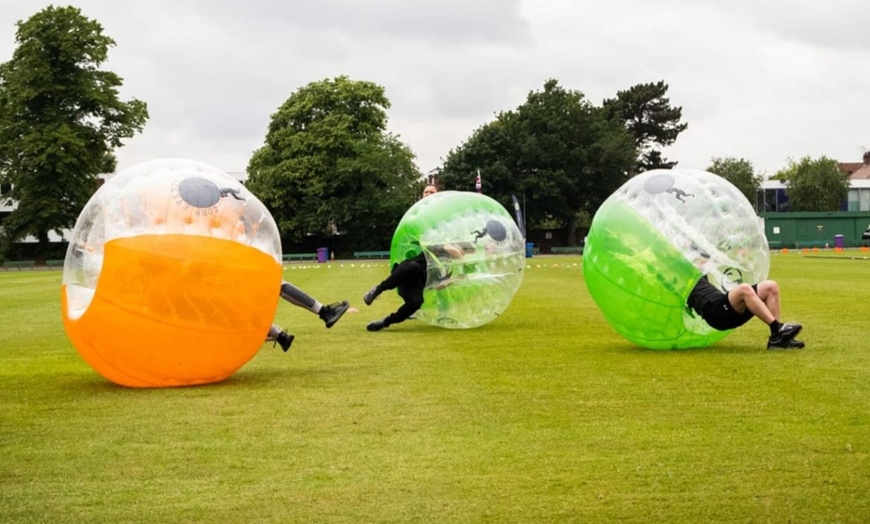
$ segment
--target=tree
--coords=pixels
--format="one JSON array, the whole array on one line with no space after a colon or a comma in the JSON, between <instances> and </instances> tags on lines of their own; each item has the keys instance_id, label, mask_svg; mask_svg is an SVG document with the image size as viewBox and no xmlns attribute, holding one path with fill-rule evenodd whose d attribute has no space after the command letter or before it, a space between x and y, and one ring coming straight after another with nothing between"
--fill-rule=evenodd
<instances>
[{"instance_id":1,"label":"tree","mask_svg":"<svg viewBox=\"0 0 870 524\"><path fill-rule=\"evenodd\" d=\"M757 193L762 181L761 176L756 174L753 166L751 162L742 158L738 159L733 157L717 157L711 159L711 164L706 170L720 176L738 188L754 207L757 197Z\"/></svg>"},{"instance_id":2,"label":"tree","mask_svg":"<svg viewBox=\"0 0 870 524\"><path fill-rule=\"evenodd\" d=\"M791 211L839 211L842 204L847 198L850 185L848 175L840 172L837 161L823 156L815 160L805 156L797 162L790 160L788 166L776 173L776 178L783 181L786 186L786 194Z\"/></svg>"},{"instance_id":3,"label":"tree","mask_svg":"<svg viewBox=\"0 0 870 524\"><path fill-rule=\"evenodd\" d=\"M565 229L565 241L572 245L577 243L577 231L584 216L588 219L608 196L623 183L636 158L634 142L620 120L607 114L587 101L582 93L563 89L556 80L549 79L541 91L529 93L526 102L515 110L501 113L496 119L477 130L466 143L449 153L441 172L440 181L446 188L467 189L472 187L476 171L480 168L484 192L509 207L511 193L525 196L527 224L538 228L545 222L554 222Z\"/></svg>"},{"instance_id":4,"label":"tree","mask_svg":"<svg viewBox=\"0 0 870 524\"><path fill-rule=\"evenodd\" d=\"M421 175L414 163L414 154L398 137L386 132L387 120L386 111L390 106L383 87L370 82L356 81L342 76L308 84L292 94L272 117L263 146L255 152L248 165L248 186L270 209L284 237L297 241L308 235L331 236L342 233L355 246L378 248L389 245L395 226L417 197Z\"/></svg>"},{"instance_id":5,"label":"tree","mask_svg":"<svg viewBox=\"0 0 870 524\"><path fill-rule=\"evenodd\" d=\"M671 168L678 164L662 157L661 151L653 148L654 145L667 146L675 142L679 134L687 128L687 123L680 123L683 108L670 106L670 100L666 96L669 86L662 81L654 83L638 84L626 90L618 92L616 98L605 100L602 106L612 115L618 115L634 138L636 147L640 156L637 161L636 172L660 168Z\"/></svg>"},{"instance_id":6,"label":"tree","mask_svg":"<svg viewBox=\"0 0 870 524\"><path fill-rule=\"evenodd\" d=\"M17 25L16 40L18 45L10 61L0 64L0 182L13 185L9 196L18 206L3 222L5 241L12 243L33 234L40 243L40 254L45 252L49 232L72 228L80 212L97 187L97 176L115 168L113 150L122 146L122 139L131 137L142 129L148 117L146 104L138 100L120 101L117 90L123 80L112 72L100 70L114 41L104 34L100 24L83 16L78 8L50 6Z\"/></svg>"}]
</instances>

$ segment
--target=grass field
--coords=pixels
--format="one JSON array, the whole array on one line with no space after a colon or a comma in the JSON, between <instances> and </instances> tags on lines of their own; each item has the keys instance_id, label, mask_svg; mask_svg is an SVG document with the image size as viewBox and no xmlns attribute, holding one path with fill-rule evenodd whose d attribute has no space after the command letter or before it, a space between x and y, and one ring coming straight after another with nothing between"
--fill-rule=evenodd
<instances>
[{"instance_id":1,"label":"grass field","mask_svg":"<svg viewBox=\"0 0 870 524\"><path fill-rule=\"evenodd\" d=\"M0 272L0 522L422 522L749 522L867 523L870 519L870 306L870 260L832 259L775 253L771 273L783 290L784 319L803 322L806 350L766 351L767 328L756 320L708 349L652 352L626 343L608 326L586 292L578 256L530 258L524 282L511 307L496 321L476 330L448 331L413 320L377 333L367 333L364 324L393 310L400 300L391 292L367 308L359 297L387 273L387 262L340 262L288 265L284 276L326 302L348 297L361 312L349 314L328 331L315 316L282 302L276 320L298 336L289 353L268 345L228 381L201 387L138 390L119 387L104 380L82 361L65 336L59 310L60 271Z\"/></svg>"}]
</instances>

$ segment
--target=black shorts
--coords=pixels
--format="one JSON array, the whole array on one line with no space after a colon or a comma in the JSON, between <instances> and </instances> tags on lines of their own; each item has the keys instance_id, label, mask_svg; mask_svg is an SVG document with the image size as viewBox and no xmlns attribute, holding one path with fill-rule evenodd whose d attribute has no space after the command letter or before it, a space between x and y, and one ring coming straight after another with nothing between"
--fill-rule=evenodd
<instances>
[{"instance_id":1,"label":"black shorts","mask_svg":"<svg viewBox=\"0 0 870 524\"><path fill-rule=\"evenodd\" d=\"M726 294L705 304L701 313L702 318L714 329L722 331L734 329L743 325L755 315L747 309L742 314L735 311L731 305ZM757 285L753 285L752 288L757 294Z\"/></svg>"}]
</instances>

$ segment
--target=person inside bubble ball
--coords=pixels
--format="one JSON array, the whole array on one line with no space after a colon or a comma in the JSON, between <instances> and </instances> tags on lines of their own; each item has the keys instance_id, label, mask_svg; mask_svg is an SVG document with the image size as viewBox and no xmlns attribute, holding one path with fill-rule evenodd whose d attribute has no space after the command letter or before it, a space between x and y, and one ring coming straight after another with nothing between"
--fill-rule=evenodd
<instances>
[{"instance_id":1,"label":"person inside bubble ball","mask_svg":"<svg viewBox=\"0 0 870 524\"><path fill-rule=\"evenodd\" d=\"M767 344L767 349L802 349L805 344L795 338L803 328L799 323L780 323L780 295L778 283L772 280L765 280L753 285L740 283L725 293L710 282L706 274L695 285L687 300L687 306L699 314L712 328L722 331L734 329L747 323L751 318L756 317L769 326L770 334Z\"/></svg>"},{"instance_id":2,"label":"person inside bubble ball","mask_svg":"<svg viewBox=\"0 0 870 524\"><path fill-rule=\"evenodd\" d=\"M398 289L399 296L403 299L404 303L398 310L382 319L371 322L367 326L367 331L378 331L391 325L415 318L414 314L422 307L424 300L423 296L427 279L427 260L424 250L415 256L393 266L391 273L385 280L374 286L364 295L363 299L366 305L371 305L380 294L387 290ZM440 246L442 252L453 258L462 258L463 250L451 244ZM421 199L435 194L439 191L435 184L427 184L422 191ZM438 288L444 287L450 283L450 274L448 273L439 281ZM431 247L437 250L436 246Z\"/></svg>"},{"instance_id":3,"label":"person inside bubble ball","mask_svg":"<svg viewBox=\"0 0 870 524\"><path fill-rule=\"evenodd\" d=\"M379 320L373 321L367 325L367 331L379 331L391 325L403 322L408 319L421 308L424 302L424 292L427 281L427 262L426 249L435 257L442 258L461 259L468 250L474 251L474 247L469 245L447 244L428 246L417 255L394 265L389 276L382 282L374 286L362 297L366 305L371 305L380 294L388 290L397 289L399 296L403 299L403 303L398 310ZM454 282L451 271L441 271L434 289L442 289Z\"/></svg>"},{"instance_id":4,"label":"person inside bubble ball","mask_svg":"<svg viewBox=\"0 0 870 524\"><path fill-rule=\"evenodd\" d=\"M296 306L300 307L318 315L320 319L324 321L326 328L331 328L344 314L348 310L349 304L347 300L327 305L321 303L302 290L287 281L283 281L280 290L280 297ZM287 352L295 337L274 323L270 328L266 338L266 342L274 342L281 346L284 352Z\"/></svg>"},{"instance_id":5,"label":"person inside bubble ball","mask_svg":"<svg viewBox=\"0 0 870 524\"><path fill-rule=\"evenodd\" d=\"M213 235L227 237L240 242L248 241L245 226L244 216L246 212L247 199L239 195L239 191L230 188L223 191L234 198L227 198L221 193L221 205L216 215L210 219L205 221ZM344 315L350 304L346 301L325 305L318 301L302 290L287 281L282 281L279 293L280 297L294 305L300 307L318 315L324 322L327 328L330 328ZM274 342L281 346L284 352L288 351L295 337L280 327L272 324L267 334L265 342Z\"/></svg>"},{"instance_id":6,"label":"person inside bubble ball","mask_svg":"<svg viewBox=\"0 0 870 524\"><path fill-rule=\"evenodd\" d=\"M309 295L309 294L287 281L282 281L279 293L280 297L294 305L300 307L318 315L324 322L327 328L331 328L343 315L349 307L348 301L337 302L326 306ZM221 208L222 212L211 219L210 226L216 230L220 228L221 232L238 241L243 241L246 237L243 218L247 203L245 199L236 195L234 199L221 202L231 204ZM276 324L270 326L265 341L279 344L284 352L288 351L295 337Z\"/></svg>"},{"instance_id":7,"label":"person inside bubble ball","mask_svg":"<svg viewBox=\"0 0 870 524\"><path fill-rule=\"evenodd\" d=\"M371 288L363 297L364 304L369 305L384 291L398 289L398 294L403 300L403 304L394 312L381 319L370 322L367 326L367 331L379 331L393 324L404 322L422 307L424 300L423 296L427 277L427 265L425 252L421 252L414 257L394 265L389 276L385 280Z\"/></svg>"}]
</instances>

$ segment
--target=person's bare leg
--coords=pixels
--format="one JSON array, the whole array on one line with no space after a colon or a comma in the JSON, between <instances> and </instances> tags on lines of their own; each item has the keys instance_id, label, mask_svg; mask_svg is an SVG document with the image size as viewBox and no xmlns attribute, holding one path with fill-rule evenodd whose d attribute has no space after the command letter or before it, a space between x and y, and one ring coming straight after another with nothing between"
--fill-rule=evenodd
<instances>
[{"instance_id":1,"label":"person's bare leg","mask_svg":"<svg viewBox=\"0 0 870 524\"><path fill-rule=\"evenodd\" d=\"M741 284L729 291L728 296L729 302L736 312L742 313L748 309L752 313L766 324L769 325L778 319L768 307L765 303L749 284Z\"/></svg>"},{"instance_id":2,"label":"person's bare leg","mask_svg":"<svg viewBox=\"0 0 870 524\"><path fill-rule=\"evenodd\" d=\"M780 301L780 295L777 282L770 280L761 281L757 286L759 298L764 302L768 309L773 315L775 319L779 320L781 316Z\"/></svg>"},{"instance_id":3,"label":"person's bare leg","mask_svg":"<svg viewBox=\"0 0 870 524\"><path fill-rule=\"evenodd\" d=\"M774 281L768 280L757 284L758 293L749 284L740 284L728 293L728 299L733 308L739 313L745 312L747 309L770 327L771 334L767 345L768 349L784 348L789 349L800 349L804 347L804 343L795 339L802 329L802 325L795 323L783 324L779 321L780 307L778 284Z\"/></svg>"}]
</instances>

